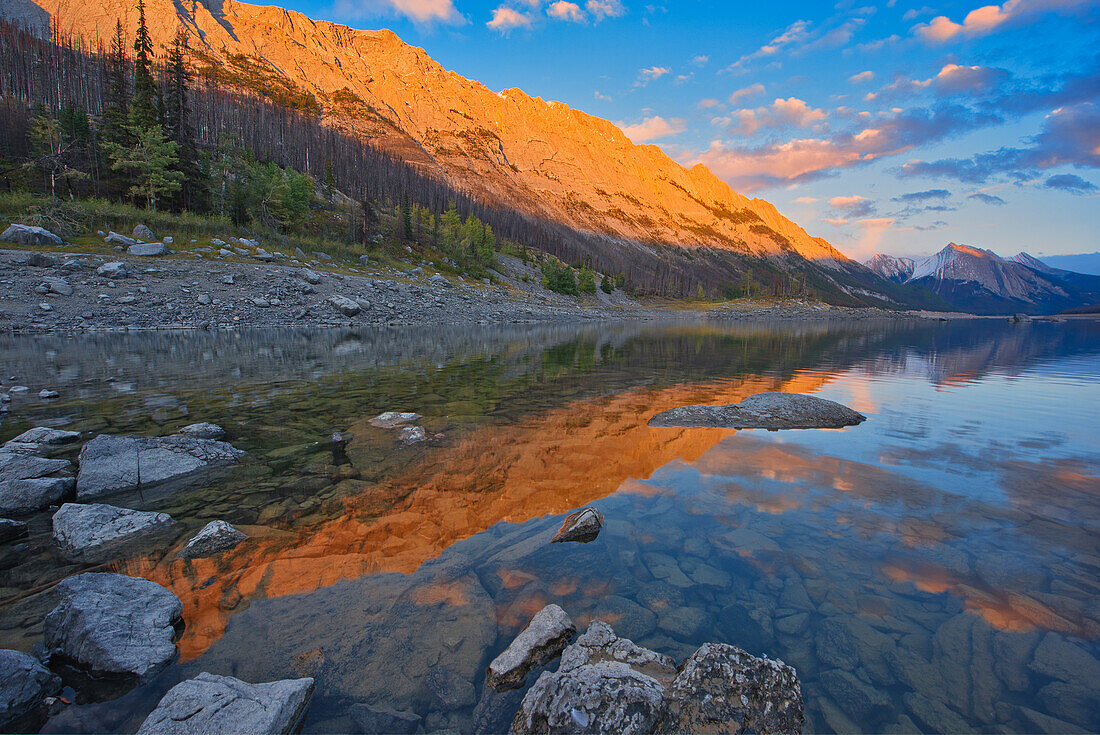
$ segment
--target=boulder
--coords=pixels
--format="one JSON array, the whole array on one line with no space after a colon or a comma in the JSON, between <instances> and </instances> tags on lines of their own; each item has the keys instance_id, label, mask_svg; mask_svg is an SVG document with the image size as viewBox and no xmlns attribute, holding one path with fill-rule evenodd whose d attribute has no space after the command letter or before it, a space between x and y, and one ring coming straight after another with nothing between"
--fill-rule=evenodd
<instances>
[{"instance_id":1,"label":"boulder","mask_svg":"<svg viewBox=\"0 0 1100 735\"><path fill-rule=\"evenodd\" d=\"M777 392L765 392L750 396L737 404L718 406L697 405L674 408L660 413L651 418L648 425L655 427L703 427L737 429L785 429L838 428L859 424L866 420L865 416L841 404L809 395Z\"/></svg>"},{"instance_id":2,"label":"boulder","mask_svg":"<svg viewBox=\"0 0 1100 735\"><path fill-rule=\"evenodd\" d=\"M38 395L40 399L53 399L57 398L61 395L58 391L47 389L42 389Z\"/></svg>"},{"instance_id":3,"label":"boulder","mask_svg":"<svg viewBox=\"0 0 1100 735\"><path fill-rule=\"evenodd\" d=\"M18 224L12 224L0 234L0 241L35 247L58 246L63 243L62 238L41 227Z\"/></svg>"},{"instance_id":4,"label":"boulder","mask_svg":"<svg viewBox=\"0 0 1100 735\"><path fill-rule=\"evenodd\" d=\"M62 580L55 589L61 601L45 618L43 628L45 646L50 655L60 657L93 674L137 677L145 681L168 665L176 657L175 626L181 619L182 604L175 594L151 581L110 573L86 573Z\"/></svg>"},{"instance_id":5,"label":"boulder","mask_svg":"<svg viewBox=\"0 0 1100 735\"><path fill-rule=\"evenodd\" d=\"M305 716L314 688L314 679L307 678L251 684L229 676L219 676L204 672L192 679L181 682L166 693L138 730L139 735L189 735L227 733L249 733L253 735L288 735L297 732Z\"/></svg>"},{"instance_id":6,"label":"boulder","mask_svg":"<svg viewBox=\"0 0 1100 735\"><path fill-rule=\"evenodd\" d=\"M74 292L74 287L63 278L55 277L44 277L41 285L46 287L46 293L51 293L63 296L71 296Z\"/></svg>"},{"instance_id":7,"label":"boulder","mask_svg":"<svg viewBox=\"0 0 1100 735\"><path fill-rule=\"evenodd\" d=\"M538 612L508 647L489 664L486 674L486 684L499 691L517 688L522 685L528 672L559 655L576 633L576 627L563 609L557 605L551 603Z\"/></svg>"},{"instance_id":8,"label":"boulder","mask_svg":"<svg viewBox=\"0 0 1100 735\"><path fill-rule=\"evenodd\" d=\"M106 243L124 247L128 247L137 243L136 239L112 231L111 230L105 238Z\"/></svg>"},{"instance_id":9,"label":"boulder","mask_svg":"<svg viewBox=\"0 0 1100 735\"><path fill-rule=\"evenodd\" d=\"M162 256L168 254L168 249L166 245L160 242L154 242L150 243L140 243L132 245L127 248L127 252L132 255L149 257Z\"/></svg>"},{"instance_id":10,"label":"boulder","mask_svg":"<svg viewBox=\"0 0 1100 735\"><path fill-rule=\"evenodd\" d=\"M157 239L156 236L150 228L144 224L138 224L133 230L131 234L133 238L140 242L150 242Z\"/></svg>"},{"instance_id":11,"label":"boulder","mask_svg":"<svg viewBox=\"0 0 1100 735\"><path fill-rule=\"evenodd\" d=\"M171 236L165 236L161 239L165 245L170 245L174 243L174 238Z\"/></svg>"},{"instance_id":12,"label":"boulder","mask_svg":"<svg viewBox=\"0 0 1100 735\"><path fill-rule=\"evenodd\" d=\"M195 558L211 556L224 551L230 550L246 539L248 536L223 520L214 520L203 527L187 544L184 549L179 552L179 556L183 558Z\"/></svg>"},{"instance_id":13,"label":"boulder","mask_svg":"<svg viewBox=\"0 0 1100 735\"><path fill-rule=\"evenodd\" d=\"M800 733L803 722L803 703L796 671L779 661L755 657L738 648L724 644L705 643L677 668L671 659L616 636L610 626L598 620L590 625L588 631L564 651L558 672L544 672L524 698L512 725L512 733L678 733L682 732L769 733Z\"/></svg>"},{"instance_id":14,"label":"boulder","mask_svg":"<svg viewBox=\"0 0 1100 735\"><path fill-rule=\"evenodd\" d=\"M52 257L39 252L31 252L23 261L24 264L33 267L38 267L42 268L55 266L58 262Z\"/></svg>"},{"instance_id":15,"label":"boulder","mask_svg":"<svg viewBox=\"0 0 1100 735\"><path fill-rule=\"evenodd\" d=\"M134 510L103 504L85 504L64 503L52 518L53 538L67 558L89 560L106 558L126 545L159 533L175 523L169 514Z\"/></svg>"},{"instance_id":16,"label":"boulder","mask_svg":"<svg viewBox=\"0 0 1100 735\"><path fill-rule=\"evenodd\" d=\"M210 242L214 247L223 248L227 243L223 240L219 238L211 238Z\"/></svg>"},{"instance_id":17,"label":"boulder","mask_svg":"<svg viewBox=\"0 0 1100 735\"><path fill-rule=\"evenodd\" d=\"M350 317L359 314L361 310L359 303L353 299L339 294L333 294L328 300L335 310L344 315Z\"/></svg>"},{"instance_id":18,"label":"boulder","mask_svg":"<svg viewBox=\"0 0 1100 735\"><path fill-rule=\"evenodd\" d=\"M28 534L28 527L26 522L18 521L4 518L0 518L0 543L3 543L24 537Z\"/></svg>"},{"instance_id":19,"label":"boulder","mask_svg":"<svg viewBox=\"0 0 1100 735\"><path fill-rule=\"evenodd\" d=\"M129 274L124 263L120 262L110 262L102 265L97 269L97 274L111 279L122 278L126 278Z\"/></svg>"},{"instance_id":20,"label":"boulder","mask_svg":"<svg viewBox=\"0 0 1100 735\"><path fill-rule=\"evenodd\" d=\"M99 435L83 447L79 457L79 470L76 483L78 498L86 499L153 485L173 479L197 475L205 470L230 464L239 460L245 453L224 442L183 436L153 437Z\"/></svg>"},{"instance_id":21,"label":"boulder","mask_svg":"<svg viewBox=\"0 0 1100 735\"><path fill-rule=\"evenodd\" d=\"M368 255L361 255L358 259L359 263L364 266L369 265L370 259Z\"/></svg>"},{"instance_id":22,"label":"boulder","mask_svg":"<svg viewBox=\"0 0 1100 735\"><path fill-rule=\"evenodd\" d=\"M263 262L270 262L274 260L274 255L264 249L260 248L254 253L252 257Z\"/></svg>"},{"instance_id":23,"label":"boulder","mask_svg":"<svg viewBox=\"0 0 1100 735\"><path fill-rule=\"evenodd\" d=\"M604 515L594 507L589 506L573 513L568 516L552 539L550 543L574 542L587 543L596 539L604 522Z\"/></svg>"},{"instance_id":24,"label":"boulder","mask_svg":"<svg viewBox=\"0 0 1100 735\"><path fill-rule=\"evenodd\" d=\"M300 271L302 278L309 283L315 285L319 284L322 279L320 275L311 269L305 268Z\"/></svg>"},{"instance_id":25,"label":"boulder","mask_svg":"<svg viewBox=\"0 0 1100 735\"><path fill-rule=\"evenodd\" d=\"M6 732L13 731L19 720L41 707L46 697L56 695L61 689L61 680L36 659L25 653L12 650L0 650L0 730Z\"/></svg>"},{"instance_id":26,"label":"boulder","mask_svg":"<svg viewBox=\"0 0 1100 735\"><path fill-rule=\"evenodd\" d=\"M0 485L0 513L29 513L54 504L73 488L74 480L71 476L57 476L71 465L67 460L55 460L15 451L0 451Z\"/></svg>"},{"instance_id":27,"label":"boulder","mask_svg":"<svg viewBox=\"0 0 1100 735\"><path fill-rule=\"evenodd\" d=\"M186 426L177 431L177 435L185 436L200 439L210 439L219 440L225 437L226 432L219 426L215 424L207 422L202 422Z\"/></svg>"},{"instance_id":28,"label":"boulder","mask_svg":"<svg viewBox=\"0 0 1100 735\"><path fill-rule=\"evenodd\" d=\"M260 247L258 241L256 240L245 238L241 238L237 241L244 247L250 247L254 249L258 249Z\"/></svg>"},{"instance_id":29,"label":"boulder","mask_svg":"<svg viewBox=\"0 0 1100 735\"><path fill-rule=\"evenodd\" d=\"M420 419L421 415L411 412L395 412L389 411L378 415L369 421L370 425L377 428L388 429L396 428L411 423Z\"/></svg>"},{"instance_id":30,"label":"boulder","mask_svg":"<svg viewBox=\"0 0 1100 735\"><path fill-rule=\"evenodd\" d=\"M422 718L416 713L374 708L364 704L356 704L349 708L349 714L358 732L362 735L410 735L416 731Z\"/></svg>"},{"instance_id":31,"label":"boulder","mask_svg":"<svg viewBox=\"0 0 1100 735\"><path fill-rule=\"evenodd\" d=\"M402 427L399 431L398 438L403 444L410 445L422 442L427 440L427 435L424 429L419 426L412 426L410 427Z\"/></svg>"},{"instance_id":32,"label":"boulder","mask_svg":"<svg viewBox=\"0 0 1100 735\"><path fill-rule=\"evenodd\" d=\"M18 443L53 446L67 444L77 440L81 436L79 432L63 430L46 427L36 427L26 431L9 441Z\"/></svg>"}]
</instances>

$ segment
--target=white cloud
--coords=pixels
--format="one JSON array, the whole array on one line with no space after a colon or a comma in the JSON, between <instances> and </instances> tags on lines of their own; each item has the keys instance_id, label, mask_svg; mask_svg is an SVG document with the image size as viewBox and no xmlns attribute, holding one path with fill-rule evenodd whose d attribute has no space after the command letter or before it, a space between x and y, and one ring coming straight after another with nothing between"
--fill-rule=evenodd
<instances>
[{"instance_id":1,"label":"white cloud","mask_svg":"<svg viewBox=\"0 0 1100 735\"><path fill-rule=\"evenodd\" d=\"M356 2L352 0L338 0L337 9L340 14L352 17L366 17L374 15L400 15L421 24L428 24L437 22L453 24L462 24L467 21L456 9L452 0L370 0Z\"/></svg>"},{"instance_id":2,"label":"white cloud","mask_svg":"<svg viewBox=\"0 0 1100 735\"><path fill-rule=\"evenodd\" d=\"M850 83L855 84L873 80L874 76L873 71L867 70L851 76L848 80Z\"/></svg>"},{"instance_id":3,"label":"white cloud","mask_svg":"<svg viewBox=\"0 0 1100 735\"><path fill-rule=\"evenodd\" d=\"M641 143L681 133L686 129L686 120L680 118L666 119L660 116L656 116L644 119L640 124L626 125L622 123L615 123L622 129L623 133L635 143Z\"/></svg>"},{"instance_id":4,"label":"white cloud","mask_svg":"<svg viewBox=\"0 0 1100 735\"><path fill-rule=\"evenodd\" d=\"M492 19L486 23L486 26L502 33L507 33L516 28L531 26L531 20L530 16L507 6L501 6L493 10Z\"/></svg>"},{"instance_id":5,"label":"white cloud","mask_svg":"<svg viewBox=\"0 0 1100 735\"><path fill-rule=\"evenodd\" d=\"M691 63L698 67L702 67L706 65L709 61L710 57L707 55L698 55L692 58Z\"/></svg>"},{"instance_id":6,"label":"white cloud","mask_svg":"<svg viewBox=\"0 0 1100 735\"><path fill-rule=\"evenodd\" d=\"M765 89L764 85L760 83L755 83L751 85L737 90L730 95L729 100L731 104L738 104L742 99L746 99L763 93Z\"/></svg>"},{"instance_id":7,"label":"white cloud","mask_svg":"<svg viewBox=\"0 0 1100 735\"><path fill-rule=\"evenodd\" d=\"M626 9L620 0L588 0L585 7L597 23L606 18L613 18L625 15Z\"/></svg>"},{"instance_id":8,"label":"white cloud","mask_svg":"<svg viewBox=\"0 0 1100 735\"><path fill-rule=\"evenodd\" d=\"M810 204L818 202L819 200L818 198L809 196L801 196L794 200L795 203L804 204Z\"/></svg>"},{"instance_id":9,"label":"white cloud","mask_svg":"<svg viewBox=\"0 0 1100 735\"><path fill-rule=\"evenodd\" d=\"M612 102L612 97L603 94L597 90L594 93L594 98L601 101Z\"/></svg>"},{"instance_id":10,"label":"white cloud","mask_svg":"<svg viewBox=\"0 0 1100 735\"><path fill-rule=\"evenodd\" d=\"M546 12L548 16L555 19L570 22L579 23L583 23L587 22L587 17L584 12L578 4L564 0L557 0L548 6Z\"/></svg>"},{"instance_id":11,"label":"white cloud","mask_svg":"<svg viewBox=\"0 0 1100 735\"><path fill-rule=\"evenodd\" d=\"M635 83L635 86L644 86L652 81L670 73L671 69L667 67L654 66L649 68L644 68L640 70L638 79Z\"/></svg>"},{"instance_id":12,"label":"white cloud","mask_svg":"<svg viewBox=\"0 0 1100 735\"><path fill-rule=\"evenodd\" d=\"M785 99L777 98L771 106L765 106L754 109L741 109L732 113L737 122L736 132L741 135L750 135L762 128L790 125L798 127L808 127L825 119L827 115L824 110L813 108L801 99L792 97Z\"/></svg>"},{"instance_id":13,"label":"white cloud","mask_svg":"<svg viewBox=\"0 0 1100 735\"><path fill-rule=\"evenodd\" d=\"M719 106L721 104L719 100L712 98L706 98L699 101L697 107L702 110L709 109Z\"/></svg>"},{"instance_id":14,"label":"white cloud","mask_svg":"<svg viewBox=\"0 0 1100 735\"><path fill-rule=\"evenodd\" d=\"M843 218L825 218L824 220L825 222L834 226L843 226L849 224L850 220Z\"/></svg>"}]
</instances>

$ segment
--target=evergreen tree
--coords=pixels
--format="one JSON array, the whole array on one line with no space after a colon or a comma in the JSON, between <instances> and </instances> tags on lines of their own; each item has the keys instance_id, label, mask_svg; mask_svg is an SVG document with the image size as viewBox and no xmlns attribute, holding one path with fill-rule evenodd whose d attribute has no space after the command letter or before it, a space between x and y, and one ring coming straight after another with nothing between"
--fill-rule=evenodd
<instances>
[{"instance_id":1,"label":"evergreen tree","mask_svg":"<svg viewBox=\"0 0 1100 735\"><path fill-rule=\"evenodd\" d=\"M413 237L413 233L410 204L407 194L404 194L400 207L400 215L402 226L402 235L404 240L411 241Z\"/></svg>"},{"instance_id":2,"label":"evergreen tree","mask_svg":"<svg viewBox=\"0 0 1100 735\"><path fill-rule=\"evenodd\" d=\"M166 137L178 145L179 169L184 176L177 200L179 208L198 210L204 208L204 177L199 162L199 154L190 117L188 103L191 78L185 63L186 37L182 30L176 36L168 55L166 74L166 92L164 98L164 128Z\"/></svg>"},{"instance_id":3,"label":"evergreen tree","mask_svg":"<svg viewBox=\"0 0 1100 735\"><path fill-rule=\"evenodd\" d=\"M135 142L131 147L112 145L108 147L113 169L131 172L134 182L129 192L132 196L144 198L148 208L155 212L158 196L179 190L183 175L178 169L177 143L165 138L162 128L158 125L147 127L135 123L130 124L130 133Z\"/></svg>"},{"instance_id":4,"label":"evergreen tree","mask_svg":"<svg viewBox=\"0 0 1100 735\"><path fill-rule=\"evenodd\" d=\"M105 70L104 96L102 110L102 140L109 143L124 145L128 144L126 126L129 116L129 94L127 80L128 61L121 21L117 20L115 33L111 40L109 54Z\"/></svg>"},{"instance_id":5,"label":"evergreen tree","mask_svg":"<svg viewBox=\"0 0 1100 735\"><path fill-rule=\"evenodd\" d=\"M146 24L144 0L138 0L139 21L134 43L135 57L134 80L134 93L131 101L130 120L138 126L145 128L159 125L160 117L157 106L158 90L152 74L152 44Z\"/></svg>"},{"instance_id":6,"label":"evergreen tree","mask_svg":"<svg viewBox=\"0 0 1100 735\"><path fill-rule=\"evenodd\" d=\"M614 287L609 277L605 274L601 279L600 288L604 293L609 294L613 293Z\"/></svg>"}]
</instances>

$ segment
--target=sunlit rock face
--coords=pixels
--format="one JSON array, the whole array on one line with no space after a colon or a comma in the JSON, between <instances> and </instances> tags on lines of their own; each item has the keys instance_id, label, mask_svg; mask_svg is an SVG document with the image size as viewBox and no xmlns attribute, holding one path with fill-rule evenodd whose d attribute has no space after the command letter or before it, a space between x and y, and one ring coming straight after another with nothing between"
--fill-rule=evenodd
<instances>
[{"instance_id":1,"label":"sunlit rock face","mask_svg":"<svg viewBox=\"0 0 1100 735\"><path fill-rule=\"evenodd\" d=\"M464 190L502 205L582 231L600 233L635 241L690 246L713 245L751 254L780 255L790 248L810 260L847 260L823 239L812 237L762 199L750 199L735 192L700 164L686 170L654 145L634 145L616 125L556 102L533 98L516 88L496 93L437 64L424 50L407 45L389 30L362 31L308 18L296 12L235 2L151 0L145 6L154 45L170 44L180 26L190 34L191 47L220 60L226 52L254 57L261 73L286 80L320 101L325 123L355 134ZM131 33L137 22L135 5L128 0L29 2L22 4L50 17L56 30L108 42L118 18Z\"/></svg>"}]
</instances>

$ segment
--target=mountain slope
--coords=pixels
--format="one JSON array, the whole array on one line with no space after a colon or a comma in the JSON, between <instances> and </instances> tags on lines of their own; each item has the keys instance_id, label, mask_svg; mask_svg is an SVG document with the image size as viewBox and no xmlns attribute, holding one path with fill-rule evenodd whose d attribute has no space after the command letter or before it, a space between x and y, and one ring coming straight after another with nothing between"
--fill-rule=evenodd
<instances>
[{"instance_id":1,"label":"mountain slope","mask_svg":"<svg viewBox=\"0 0 1100 735\"><path fill-rule=\"evenodd\" d=\"M703 166L684 169L655 146L635 145L612 123L514 89L496 93L443 67L389 31L359 31L274 7L261 7L225 0L148 0L146 10L154 45L167 45L180 27L190 34L196 65L215 64L247 77L273 77L316 99L325 123L345 129L486 201L581 231L642 243L716 247L751 256L797 254L831 268L847 269L851 262L821 238L815 238L781 215L771 203L738 195ZM6 0L4 14L34 20L46 15L60 32L107 43L118 17L128 30L137 24L132 0Z\"/></svg>"},{"instance_id":2,"label":"mountain slope","mask_svg":"<svg viewBox=\"0 0 1100 735\"><path fill-rule=\"evenodd\" d=\"M912 273L916 263L912 258L894 256L883 254L877 254L864 263L867 267L881 277L896 283L904 283Z\"/></svg>"}]
</instances>

